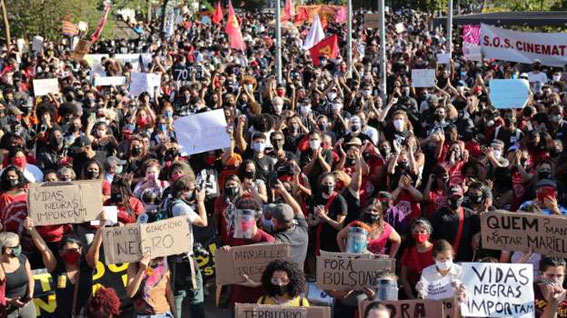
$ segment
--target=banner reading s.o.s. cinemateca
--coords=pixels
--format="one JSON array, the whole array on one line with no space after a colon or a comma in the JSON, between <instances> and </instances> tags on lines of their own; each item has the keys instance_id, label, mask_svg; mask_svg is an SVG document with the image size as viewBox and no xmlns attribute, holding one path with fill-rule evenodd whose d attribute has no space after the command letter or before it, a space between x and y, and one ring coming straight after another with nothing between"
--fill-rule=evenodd
<instances>
[{"instance_id":1,"label":"banner reading s.o.s. cinemateca","mask_svg":"<svg viewBox=\"0 0 567 318\"><path fill-rule=\"evenodd\" d=\"M517 62L531 64L536 59L540 59L543 65L554 66L562 66L567 64L567 33L549 33L519 32L482 24L481 27L481 45L484 58L492 58L500 60Z\"/></svg>"}]
</instances>

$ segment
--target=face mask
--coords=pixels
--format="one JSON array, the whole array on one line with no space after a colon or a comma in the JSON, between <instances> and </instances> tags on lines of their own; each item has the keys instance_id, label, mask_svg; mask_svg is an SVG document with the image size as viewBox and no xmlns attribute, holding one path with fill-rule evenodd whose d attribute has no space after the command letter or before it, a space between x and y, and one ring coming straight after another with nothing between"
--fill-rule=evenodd
<instances>
[{"instance_id":1,"label":"face mask","mask_svg":"<svg viewBox=\"0 0 567 318\"><path fill-rule=\"evenodd\" d=\"M244 177L250 179L254 179L255 177L255 171L245 171L244 173Z\"/></svg>"},{"instance_id":2,"label":"face mask","mask_svg":"<svg viewBox=\"0 0 567 318\"><path fill-rule=\"evenodd\" d=\"M373 224L379 221L380 221L381 217L380 215L369 213L365 213L364 218L364 220L370 224Z\"/></svg>"},{"instance_id":3,"label":"face mask","mask_svg":"<svg viewBox=\"0 0 567 318\"><path fill-rule=\"evenodd\" d=\"M348 158L348 156L345 160L345 166L349 167L354 165L355 161L355 159L353 158Z\"/></svg>"},{"instance_id":4,"label":"face mask","mask_svg":"<svg viewBox=\"0 0 567 318\"><path fill-rule=\"evenodd\" d=\"M560 122L561 121L561 117L563 117L559 114L555 114L557 115L552 115L551 117L551 121L555 122L556 123Z\"/></svg>"},{"instance_id":5,"label":"face mask","mask_svg":"<svg viewBox=\"0 0 567 318\"><path fill-rule=\"evenodd\" d=\"M16 246L18 247L13 247L12 250L12 256L17 258L18 257L21 255L22 249L21 245Z\"/></svg>"},{"instance_id":6,"label":"face mask","mask_svg":"<svg viewBox=\"0 0 567 318\"><path fill-rule=\"evenodd\" d=\"M137 146L136 146L132 148L132 155L137 156L141 155L142 151L141 147Z\"/></svg>"},{"instance_id":7,"label":"face mask","mask_svg":"<svg viewBox=\"0 0 567 318\"><path fill-rule=\"evenodd\" d=\"M12 162L16 167L21 168L25 167L27 161L25 157L17 157L12 160Z\"/></svg>"},{"instance_id":8,"label":"face mask","mask_svg":"<svg viewBox=\"0 0 567 318\"><path fill-rule=\"evenodd\" d=\"M257 142L253 143L252 147L255 152L259 152L260 153L264 151L265 149L265 144L262 142Z\"/></svg>"},{"instance_id":9,"label":"face mask","mask_svg":"<svg viewBox=\"0 0 567 318\"><path fill-rule=\"evenodd\" d=\"M479 204L483 202L483 196L481 195L469 195L469 202L473 204Z\"/></svg>"},{"instance_id":10,"label":"face mask","mask_svg":"<svg viewBox=\"0 0 567 318\"><path fill-rule=\"evenodd\" d=\"M288 292L288 285L273 285L274 292L279 296L283 296L287 294Z\"/></svg>"},{"instance_id":11,"label":"face mask","mask_svg":"<svg viewBox=\"0 0 567 318\"><path fill-rule=\"evenodd\" d=\"M322 123L318 125L318 126L321 131L326 131L327 129L327 125L326 123Z\"/></svg>"},{"instance_id":12,"label":"face mask","mask_svg":"<svg viewBox=\"0 0 567 318\"><path fill-rule=\"evenodd\" d=\"M19 180L17 179L8 179L9 183L11 189L17 187L19 184Z\"/></svg>"},{"instance_id":13,"label":"face mask","mask_svg":"<svg viewBox=\"0 0 567 318\"><path fill-rule=\"evenodd\" d=\"M429 238L429 234L412 234L412 236L416 243L421 244L425 243L428 239Z\"/></svg>"},{"instance_id":14,"label":"face mask","mask_svg":"<svg viewBox=\"0 0 567 318\"><path fill-rule=\"evenodd\" d=\"M72 265L76 264L79 260L81 255L78 251L69 251L61 255L61 257L66 264Z\"/></svg>"},{"instance_id":15,"label":"face mask","mask_svg":"<svg viewBox=\"0 0 567 318\"><path fill-rule=\"evenodd\" d=\"M385 158L390 154L390 149L388 148L383 148L379 149L379 151L382 157Z\"/></svg>"},{"instance_id":16,"label":"face mask","mask_svg":"<svg viewBox=\"0 0 567 318\"><path fill-rule=\"evenodd\" d=\"M123 171L123 166L119 165L118 164L115 168L115 173L117 174L121 174Z\"/></svg>"},{"instance_id":17,"label":"face mask","mask_svg":"<svg viewBox=\"0 0 567 318\"><path fill-rule=\"evenodd\" d=\"M254 218L243 218L238 222L238 226L240 231L241 232L243 237L249 239L252 237L252 231L254 227L255 223L255 222Z\"/></svg>"},{"instance_id":18,"label":"face mask","mask_svg":"<svg viewBox=\"0 0 567 318\"><path fill-rule=\"evenodd\" d=\"M98 178L99 177L99 173L95 171L89 170L88 172L87 170L85 175L87 179L94 180Z\"/></svg>"},{"instance_id":19,"label":"face mask","mask_svg":"<svg viewBox=\"0 0 567 318\"><path fill-rule=\"evenodd\" d=\"M309 105L301 105L299 109L302 116L307 116L310 112L311 114L311 106Z\"/></svg>"},{"instance_id":20,"label":"face mask","mask_svg":"<svg viewBox=\"0 0 567 318\"><path fill-rule=\"evenodd\" d=\"M309 145L312 150L316 150L320 148L320 141L316 140L312 140L312 142L310 139L309 144Z\"/></svg>"},{"instance_id":21,"label":"face mask","mask_svg":"<svg viewBox=\"0 0 567 318\"><path fill-rule=\"evenodd\" d=\"M448 203L450 208L454 210L456 210L460 208L463 202L463 198L458 198L452 197L448 199Z\"/></svg>"},{"instance_id":22,"label":"face mask","mask_svg":"<svg viewBox=\"0 0 567 318\"><path fill-rule=\"evenodd\" d=\"M397 119L393 121L394 128L398 131L403 131L404 125L404 120L400 119Z\"/></svg>"},{"instance_id":23,"label":"face mask","mask_svg":"<svg viewBox=\"0 0 567 318\"><path fill-rule=\"evenodd\" d=\"M111 201L115 203L118 203L122 201L122 194L119 192L112 192L111 195Z\"/></svg>"},{"instance_id":24,"label":"face mask","mask_svg":"<svg viewBox=\"0 0 567 318\"><path fill-rule=\"evenodd\" d=\"M444 120L445 116L441 114L434 114L434 117L435 121L439 122L440 123Z\"/></svg>"},{"instance_id":25,"label":"face mask","mask_svg":"<svg viewBox=\"0 0 567 318\"><path fill-rule=\"evenodd\" d=\"M440 270L445 271L449 270L452 266L453 264L452 260L448 260L446 261L436 261L436 267Z\"/></svg>"},{"instance_id":26,"label":"face mask","mask_svg":"<svg viewBox=\"0 0 567 318\"><path fill-rule=\"evenodd\" d=\"M277 105L273 105L274 110L276 114L278 114L282 112L283 106L284 105L279 105L275 104Z\"/></svg>"},{"instance_id":27,"label":"face mask","mask_svg":"<svg viewBox=\"0 0 567 318\"><path fill-rule=\"evenodd\" d=\"M51 140L51 144L57 148L59 148L63 145L63 141L64 142L62 137L56 137Z\"/></svg>"},{"instance_id":28,"label":"face mask","mask_svg":"<svg viewBox=\"0 0 567 318\"><path fill-rule=\"evenodd\" d=\"M225 189L225 193L228 197L232 197L236 196L239 192L239 191L238 187L226 187Z\"/></svg>"},{"instance_id":29,"label":"face mask","mask_svg":"<svg viewBox=\"0 0 567 318\"><path fill-rule=\"evenodd\" d=\"M551 172L544 171L540 171L539 173L538 171L538 176L539 180L548 179L552 179L552 177Z\"/></svg>"},{"instance_id":30,"label":"face mask","mask_svg":"<svg viewBox=\"0 0 567 318\"><path fill-rule=\"evenodd\" d=\"M334 92L329 92L327 95L327 96L330 101L334 100L337 96L338 95Z\"/></svg>"},{"instance_id":31,"label":"face mask","mask_svg":"<svg viewBox=\"0 0 567 318\"><path fill-rule=\"evenodd\" d=\"M561 79L561 75L553 75L553 81L555 82L559 82Z\"/></svg>"},{"instance_id":32,"label":"face mask","mask_svg":"<svg viewBox=\"0 0 567 318\"><path fill-rule=\"evenodd\" d=\"M332 193L334 189L334 185L322 185L321 187L322 193L326 194L327 195L331 195L331 193Z\"/></svg>"},{"instance_id":33,"label":"face mask","mask_svg":"<svg viewBox=\"0 0 567 318\"><path fill-rule=\"evenodd\" d=\"M495 150L497 149L493 150L493 154L496 159L497 159L501 158L502 154L502 150Z\"/></svg>"},{"instance_id":34,"label":"face mask","mask_svg":"<svg viewBox=\"0 0 567 318\"><path fill-rule=\"evenodd\" d=\"M409 168L409 162L407 161L400 161L402 162L398 162L398 166L400 170L407 170L405 169Z\"/></svg>"},{"instance_id":35,"label":"face mask","mask_svg":"<svg viewBox=\"0 0 567 318\"><path fill-rule=\"evenodd\" d=\"M359 124L352 124L350 130L351 128L351 132L355 133L359 131L361 128Z\"/></svg>"}]
</instances>

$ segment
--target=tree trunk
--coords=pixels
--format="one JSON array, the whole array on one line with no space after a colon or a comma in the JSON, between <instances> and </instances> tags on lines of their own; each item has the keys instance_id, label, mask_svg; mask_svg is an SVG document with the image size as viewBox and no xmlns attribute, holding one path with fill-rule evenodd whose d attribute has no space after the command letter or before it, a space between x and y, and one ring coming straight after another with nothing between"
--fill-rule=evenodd
<instances>
[{"instance_id":1,"label":"tree trunk","mask_svg":"<svg viewBox=\"0 0 567 318\"><path fill-rule=\"evenodd\" d=\"M6 45L6 46L8 50L10 49L11 39L10 29L7 11L7 7L4 0L0 0L0 6L2 11L4 28L5 29Z\"/></svg>"}]
</instances>

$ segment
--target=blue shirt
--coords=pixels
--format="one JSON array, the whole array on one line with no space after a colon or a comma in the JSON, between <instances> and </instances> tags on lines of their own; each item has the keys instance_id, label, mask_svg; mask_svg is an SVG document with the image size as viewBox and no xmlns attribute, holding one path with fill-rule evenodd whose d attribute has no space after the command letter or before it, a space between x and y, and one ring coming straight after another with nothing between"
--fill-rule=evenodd
<instances>
[{"instance_id":1,"label":"blue shirt","mask_svg":"<svg viewBox=\"0 0 567 318\"><path fill-rule=\"evenodd\" d=\"M531 205L535 203L533 202L535 201L531 200L523 202L519 208L519 209L524 211ZM554 213L550 210L544 207L540 207L541 210L544 215L553 215ZM560 211L562 215L567 215L567 208L564 207L560 205L558 205Z\"/></svg>"}]
</instances>

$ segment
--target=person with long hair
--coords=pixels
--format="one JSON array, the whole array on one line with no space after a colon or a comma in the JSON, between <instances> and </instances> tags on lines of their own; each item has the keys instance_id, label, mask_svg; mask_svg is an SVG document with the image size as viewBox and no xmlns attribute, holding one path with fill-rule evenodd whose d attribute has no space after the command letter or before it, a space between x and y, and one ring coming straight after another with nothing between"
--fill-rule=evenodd
<instances>
[{"instance_id":1,"label":"person with long hair","mask_svg":"<svg viewBox=\"0 0 567 318\"><path fill-rule=\"evenodd\" d=\"M221 188L221 195L216 199L214 207L213 218L215 225L223 243L227 242L229 238L229 234L232 229L232 224L228 221L234 216L235 210L235 204L242 196L242 186L239 178L235 175L228 175L225 180L224 187Z\"/></svg>"},{"instance_id":2,"label":"person with long hair","mask_svg":"<svg viewBox=\"0 0 567 318\"><path fill-rule=\"evenodd\" d=\"M101 182L102 192L104 199L108 199L111 194L111 184L107 181L103 179L103 169L101 164L97 160L93 158L88 160L83 166L81 173L81 180L93 180Z\"/></svg>"},{"instance_id":3,"label":"person with long hair","mask_svg":"<svg viewBox=\"0 0 567 318\"><path fill-rule=\"evenodd\" d=\"M416 294L415 287L419 279L424 268L434 264L433 254L433 245L430 240L430 237L433 230L431 223L425 218L418 218L413 221L410 226L411 239L410 240L410 246L405 249L402 255L401 262L401 268L400 279L403 290L406 296L411 299L414 299Z\"/></svg>"},{"instance_id":4,"label":"person with long hair","mask_svg":"<svg viewBox=\"0 0 567 318\"><path fill-rule=\"evenodd\" d=\"M23 230L23 223L28 214L27 207L27 194L26 189L28 182L21 170L13 166L9 166L2 171L0 178L0 220L5 231L13 232L19 235L22 241L22 246L24 251L29 252L32 250L31 241Z\"/></svg>"},{"instance_id":5,"label":"person with long hair","mask_svg":"<svg viewBox=\"0 0 567 318\"><path fill-rule=\"evenodd\" d=\"M145 178L135 186L133 193L135 197L142 201L146 210L156 210L162 198L164 191L169 185L166 181L159 180L159 175L161 166L157 160L153 159L149 159L145 164Z\"/></svg>"},{"instance_id":6,"label":"person with long hair","mask_svg":"<svg viewBox=\"0 0 567 318\"><path fill-rule=\"evenodd\" d=\"M258 299L258 304L292 306L309 306L309 302L303 295L306 290L306 284L303 272L298 268L297 264L284 260L277 259L269 263L263 273L261 279L262 286L267 294Z\"/></svg>"},{"instance_id":7,"label":"person with long hair","mask_svg":"<svg viewBox=\"0 0 567 318\"><path fill-rule=\"evenodd\" d=\"M118 221L124 224L135 223L139 215L145 212L144 204L134 196L131 190L129 177L120 175L114 177L111 187L111 192L110 199L106 200L104 204L107 206L114 205L118 207Z\"/></svg>"}]
</instances>

